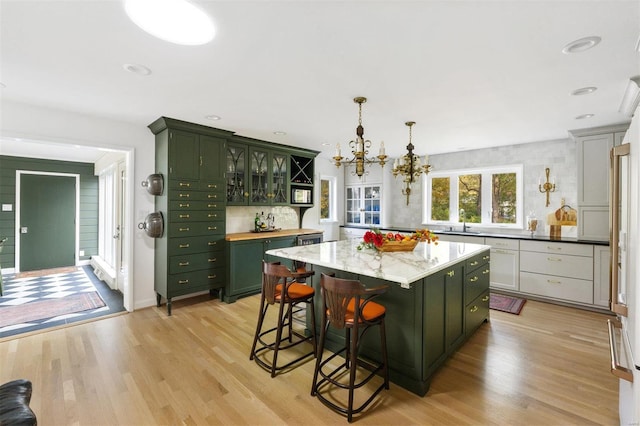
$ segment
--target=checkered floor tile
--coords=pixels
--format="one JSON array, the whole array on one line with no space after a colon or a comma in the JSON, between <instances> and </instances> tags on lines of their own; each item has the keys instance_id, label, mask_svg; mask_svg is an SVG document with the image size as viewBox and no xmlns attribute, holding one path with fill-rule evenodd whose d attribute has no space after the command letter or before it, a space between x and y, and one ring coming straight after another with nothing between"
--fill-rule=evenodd
<instances>
[{"instance_id":1,"label":"checkered floor tile","mask_svg":"<svg viewBox=\"0 0 640 426\"><path fill-rule=\"evenodd\" d=\"M60 325L71 322L108 314L124 310L122 303L122 294L109 288L106 284L96 278L90 267L84 266L75 271L66 273L56 273L48 275L29 277L19 277L15 274L3 276L3 294L0 298L0 316L3 306L14 306L36 301L56 299L79 293L97 291L108 306L82 312L65 315L22 324L17 324L0 328L0 338L24 332Z\"/></svg>"}]
</instances>

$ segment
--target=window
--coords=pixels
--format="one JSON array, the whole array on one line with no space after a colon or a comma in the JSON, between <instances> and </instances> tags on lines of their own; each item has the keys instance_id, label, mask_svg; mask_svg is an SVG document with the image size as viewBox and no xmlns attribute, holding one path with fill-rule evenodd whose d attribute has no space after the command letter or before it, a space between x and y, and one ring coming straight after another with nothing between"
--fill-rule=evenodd
<instances>
[{"instance_id":1,"label":"window","mask_svg":"<svg viewBox=\"0 0 640 426\"><path fill-rule=\"evenodd\" d=\"M426 191L423 222L430 223L456 224L464 221L485 226L498 226L519 228L523 226L522 216L523 206L523 186L522 181L523 169L522 165L451 171L433 172L427 175L424 187Z\"/></svg>"},{"instance_id":2,"label":"window","mask_svg":"<svg viewBox=\"0 0 640 426\"><path fill-rule=\"evenodd\" d=\"M321 177L320 182L320 222L332 222L336 221L336 177Z\"/></svg>"},{"instance_id":3,"label":"window","mask_svg":"<svg viewBox=\"0 0 640 426\"><path fill-rule=\"evenodd\" d=\"M381 221L380 212L381 203L380 202L380 185L359 185L357 186L348 186L346 189L346 223L351 224L380 225Z\"/></svg>"}]
</instances>

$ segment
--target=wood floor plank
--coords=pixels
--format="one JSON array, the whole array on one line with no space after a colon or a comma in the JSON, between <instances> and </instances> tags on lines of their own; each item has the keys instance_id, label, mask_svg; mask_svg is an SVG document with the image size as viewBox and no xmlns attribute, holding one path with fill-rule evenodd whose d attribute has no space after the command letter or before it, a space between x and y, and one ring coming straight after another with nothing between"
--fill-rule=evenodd
<instances>
[{"instance_id":1,"label":"wood floor plank","mask_svg":"<svg viewBox=\"0 0 640 426\"><path fill-rule=\"evenodd\" d=\"M0 341L0 383L21 377L33 380L32 406L41 425L87 425L222 424L226 425L327 424L346 424L344 418L332 412L309 394L314 364L310 361L273 379L248 357L258 312L259 296L251 296L230 304L198 297L175 302L172 317L167 317L165 309L149 308L132 313L17 338L6 338ZM363 424L478 425L585 424L618 425L618 381L609 371L607 315L528 300L519 316L491 310L491 321L483 325L446 363L435 375L429 393L423 398L392 385L356 423Z\"/></svg>"}]
</instances>

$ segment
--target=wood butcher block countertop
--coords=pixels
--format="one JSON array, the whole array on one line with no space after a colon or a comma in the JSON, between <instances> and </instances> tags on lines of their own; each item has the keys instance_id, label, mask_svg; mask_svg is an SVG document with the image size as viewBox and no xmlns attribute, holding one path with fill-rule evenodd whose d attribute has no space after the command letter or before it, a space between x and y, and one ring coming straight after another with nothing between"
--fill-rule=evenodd
<instances>
[{"instance_id":1,"label":"wood butcher block countertop","mask_svg":"<svg viewBox=\"0 0 640 426\"><path fill-rule=\"evenodd\" d=\"M284 229L276 231L258 232L247 232L227 234L225 239L232 242L237 241L260 239L282 237L298 235L319 234L323 234L322 230L300 228L298 229Z\"/></svg>"}]
</instances>

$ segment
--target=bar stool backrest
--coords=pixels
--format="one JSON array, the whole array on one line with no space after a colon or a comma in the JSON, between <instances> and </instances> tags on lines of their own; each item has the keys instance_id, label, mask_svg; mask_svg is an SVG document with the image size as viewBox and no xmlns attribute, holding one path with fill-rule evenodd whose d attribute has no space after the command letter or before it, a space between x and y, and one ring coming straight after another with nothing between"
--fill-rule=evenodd
<instances>
[{"instance_id":1,"label":"bar stool backrest","mask_svg":"<svg viewBox=\"0 0 640 426\"><path fill-rule=\"evenodd\" d=\"M362 314L367 305L372 298L387 291L388 287L384 286L370 289L366 288L359 280L353 280L336 278L322 273L321 278L321 286L325 307L330 313L329 320L332 326L340 329L348 325L355 323L367 323L366 319ZM351 304L352 309L348 309Z\"/></svg>"},{"instance_id":2,"label":"bar stool backrest","mask_svg":"<svg viewBox=\"0 0 640 426\"><path fill-rule=\"evenodd\" d=\"M287 280L294 277L293 273L285 266L280 264L279 262L271 263L263 262L263 294L267 303L273 305L276 301L276 297L282 292L284 297L286 293L287 282L292 280ZM280 288L277 286L282 285Z\"/></svg>"}]
</instances>

